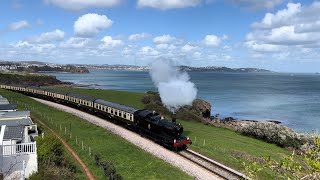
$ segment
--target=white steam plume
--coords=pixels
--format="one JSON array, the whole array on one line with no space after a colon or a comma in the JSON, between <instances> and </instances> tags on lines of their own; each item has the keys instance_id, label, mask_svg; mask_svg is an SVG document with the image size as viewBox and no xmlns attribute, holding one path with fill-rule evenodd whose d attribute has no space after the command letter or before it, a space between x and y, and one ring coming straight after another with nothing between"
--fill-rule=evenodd
<instances>
[{"instance_id":1,"label":"white steam plume","mask_svg":"<svg viewBox=\"0 0 320 180\"><path fill-rule=\"evenodd\" d=\"M152 63L150 70L150 74L152 79L154 83L157 87L162 101L165 106L172 112L175 113L176 110L185 105L191 105L193 101L197 95L197 90L194 83L190 82L189 75L185 72L181 72L175 67L174 67L172 62L168 60L159 60Z\"/></svg>"}]
</instances>

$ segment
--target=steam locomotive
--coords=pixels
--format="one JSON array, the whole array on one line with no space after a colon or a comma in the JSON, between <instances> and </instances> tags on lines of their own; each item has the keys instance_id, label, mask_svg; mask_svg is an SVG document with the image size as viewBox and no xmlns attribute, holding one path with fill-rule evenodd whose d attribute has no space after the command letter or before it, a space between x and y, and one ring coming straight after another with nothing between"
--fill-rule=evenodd
<instances>
[{"instance_id":1,"label":"steam locomotive","mask_svg":"<svg viewBox=\"0 0 320 180\"><path fill-rule=\"evenodd\" d=\"M104 118L126 127L129 129L149 138L158 143L170 149L178 150L187 148L187 145L193 142L187 137L182 136L183 131L183 127L173 119L171 121L164 118L158 113L154 111L144 109L140 110L134 108L93 97L72 93L68 93L51 89L14 85L10 85L0 84L0 88L9 90L25 94L31 96L55 102L79 109Z\"/></svg>"}]
</instances>

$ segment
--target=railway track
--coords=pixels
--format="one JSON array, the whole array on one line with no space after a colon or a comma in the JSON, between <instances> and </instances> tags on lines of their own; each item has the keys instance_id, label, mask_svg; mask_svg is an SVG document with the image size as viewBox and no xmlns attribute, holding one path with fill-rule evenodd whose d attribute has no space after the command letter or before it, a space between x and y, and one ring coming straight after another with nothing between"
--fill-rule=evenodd
<instances>
[{"instance_id":1,"label":"railway track","mask_svg":"<svg viewBox=\"0 0 320 180\"><path fill-rule=\"evenodd\" d=\"M186 150L179 152L179 155L193 162L211 172L220 176L221 178L229 180L247 179L251 179L249 178L243 174L232 169L208 158L196 152L186 149L188 150Z\"/></svg>"}]
</instances>

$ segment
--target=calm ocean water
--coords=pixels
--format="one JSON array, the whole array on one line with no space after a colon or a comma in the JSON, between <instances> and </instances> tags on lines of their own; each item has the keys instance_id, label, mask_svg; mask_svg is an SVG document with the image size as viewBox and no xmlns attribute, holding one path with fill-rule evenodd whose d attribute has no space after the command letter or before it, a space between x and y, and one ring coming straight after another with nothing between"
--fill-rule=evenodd
<instances>
[{"instance_id":1,"label":"calm ocean water","mask_svg":"<svg viewBox=\"0 0 320 180\"><path fill-rule=\"evenodd\" d=\"M198 89L198 97L206 100L210 102L212 106L212 115L218 113L223 117L231 116L236 118L260 120L279 120L284 124L298 131L305 132L309 132L313 129L320 131L320 75L314 74L289 74L271 73L267 74L243 73L225 73L203 72L190 72L191 81L195 83ZM53 73L59 80L90 85L95 88L145 92L151 90L156 90L151 80L148 72L116 71L92 70L90 74L77 74Z\"/></svg>"}]
</instances>

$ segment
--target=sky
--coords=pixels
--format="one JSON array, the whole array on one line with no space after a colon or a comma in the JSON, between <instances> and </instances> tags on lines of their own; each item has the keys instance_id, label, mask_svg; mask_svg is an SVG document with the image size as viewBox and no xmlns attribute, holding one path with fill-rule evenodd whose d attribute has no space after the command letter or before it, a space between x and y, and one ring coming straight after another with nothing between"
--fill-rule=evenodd
<instances>
[{"instance_id":1,"label":"sky","mask_svg":"<svg viewBox=\"0 0 320 180\"><path fill-rule=\"evenodd\" d=\"M53 63L74 64L114 64L147 65L159 59L170 59L178 65L199 66L225 66L233 68L245 67L262 68L280 72L320 72L320 1L315 0L196 0L57 0L0 0L0 60L25 61L40 61Z\"/></svg>"}]
</instances>

